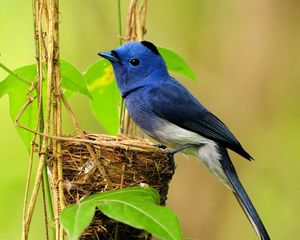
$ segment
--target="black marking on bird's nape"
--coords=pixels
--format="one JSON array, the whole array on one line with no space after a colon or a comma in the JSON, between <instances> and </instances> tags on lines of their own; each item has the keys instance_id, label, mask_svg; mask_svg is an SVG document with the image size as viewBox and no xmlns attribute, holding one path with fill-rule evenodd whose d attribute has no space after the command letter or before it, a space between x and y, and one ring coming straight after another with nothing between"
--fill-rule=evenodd
<instances>
[{"instance_id":1,"label":"black marking on bird's nape","mask_svg":"<svg viewBox=\"0 0 300 240\"><path fill-rule=\"evenodd\" d=\"M154 53L158 55L160 55L158 50L156 46L152 43L147 41L141 41L141 44L148 48L150 50Z\"/></svg>"},{"instance_id":2,"label":"black marking on bird's nape","mask_svg":"<svg viewBox=\"0 0 300 240\"><path fill-rule=\"evenodd\" d=\"M113 56L117 58L117 59L121 61L121 60L118 54L115 50L112 50L111 52Z\"/></svg>"}]
</instances>

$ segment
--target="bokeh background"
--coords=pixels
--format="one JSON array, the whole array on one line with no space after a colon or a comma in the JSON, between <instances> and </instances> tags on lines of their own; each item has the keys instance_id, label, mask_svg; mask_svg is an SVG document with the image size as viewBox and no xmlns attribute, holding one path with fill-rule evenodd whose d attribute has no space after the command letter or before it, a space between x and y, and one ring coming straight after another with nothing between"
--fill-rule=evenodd
<instances>
[{"instance_id":1,"label":"bokeh background","mask_svg":"<svg viewBox=\"0 0 300 240\"><path fill-rule=\"evenodd\" d=\"M149 1L149 12L147 20L148 32L145 38L161 46L165 46L176 51L186 59L200 79L196 82L183 78L179 78L208 108L225 122L255 159L253 162L249 162L232 153L232 157L241 179L273 239L300 239L299 219L300 211L300 64L300 0L228 0L224 1L198 0L180 1L166 0L164 1ZM184 236L196 239L215 240L256 239L254 232L231 193L195 159L181 155L176 157L178 165L170 190L168 204L178 215L183 226ZM83 71L92 63L98 60L96 52L115 48L119 42L118 38L117 1L109 0L78 0L76 1L61 1L61 56ZM17 134L8 112L8 97L4 96L0 101L0 153L1 163L0 186L0 239L19 239L21 232L22 206L28 160L28 156L24 146ZM34 55L31 1L10 0L0 2L0 61L12 69L27 64L34 63ZM92 132L99 132L103 131L87 107L89 101L84 97L76 95L71 98L71 103L83 128ZM39 205L34 217L31 239L44 239L42 209ZM123 23L129 0L122 1ZM8 74L0 69L0 80Z\"/></svg>"}]
</instances>

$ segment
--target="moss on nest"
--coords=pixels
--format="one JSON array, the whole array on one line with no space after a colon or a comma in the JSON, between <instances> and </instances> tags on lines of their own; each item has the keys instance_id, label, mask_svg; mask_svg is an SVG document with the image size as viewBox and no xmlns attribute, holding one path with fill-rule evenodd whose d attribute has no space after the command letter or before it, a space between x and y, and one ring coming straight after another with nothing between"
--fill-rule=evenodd
<instances>
[{"instance_id":1,"label":"moss on nest","mask_svg":"<svg viewBox=\"0 0 300 240\"><path fill-rule=\"evenodd\" d=\"M174 172L174 160L167 155L164 150L154 146L150 141L140 138L130 138L126 136L113 136L94 134L87 134L86 137L101 164L104 166L115 190L132 186L137 186L143 183L155 188L160 194L162 206L166 202L169 184ZM62 141L63 176L66 205L72 204L77 202L82 198L98 192L109 190L105 181L99 172L83 140L78 142L79 136L75 136ZM115 239L115 232L117 228L118 235L117 239L151 239L151 236L144 231L132 228L124 224L119 223L103 215L100 211L96 211L94 220L81 236L81 239ZM52 162L50 157L48 163L51 169Z\"/></svg>"}]
</instances>

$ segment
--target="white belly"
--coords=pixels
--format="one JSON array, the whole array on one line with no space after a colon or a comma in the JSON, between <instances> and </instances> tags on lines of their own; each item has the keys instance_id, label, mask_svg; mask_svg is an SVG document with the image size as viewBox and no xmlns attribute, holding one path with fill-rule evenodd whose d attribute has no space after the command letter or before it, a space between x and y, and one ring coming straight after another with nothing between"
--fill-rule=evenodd
<instances>
[{"instance_id":1,"label":"white belly","mask_svg":"<svg viewBox=\"0 0 300 240\"><path fill-rule=\"evenodd\" d=\"M190 154L194 155L215 175L219 177L221 181L228 185L228 180L221 166L220 161L221 156L218 151L217 146L215 142L200 135L196 133L182 128L168 121L159 118L159 124L155 131L151 135L156 139L161 142L171 144L176 148L185 144L195 144L195 147L186 149L184 152Z\"/></svg>"}]
</instances>

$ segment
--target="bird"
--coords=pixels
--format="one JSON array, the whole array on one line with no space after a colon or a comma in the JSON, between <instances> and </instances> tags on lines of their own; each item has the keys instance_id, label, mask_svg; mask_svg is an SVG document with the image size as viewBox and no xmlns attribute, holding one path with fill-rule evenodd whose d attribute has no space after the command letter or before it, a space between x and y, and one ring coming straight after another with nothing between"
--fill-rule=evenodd
<instances>
[{"instance_id":1,"label":"bird","mask_svg":"<svg viewBox=\"0 0 300 240\"><path fill-rule=\"evenodd\" d=\"M174 154L181 151L195 156L215 175L228 187L231 189L238 202L242 208L260 240L270 240L269 235L263 223L244 188L240 181L236 171L228 153L228 149L233 151L248 160L253 159L229 129L223 122L207 109L178 81L169 74L166 64L158 49L152 42L145 41L131 41L111 51L105 52L99 52L98 55L108 60L112 65L117 85L126 107L130 116L137 125L147 134L161 144L171 145L175 150L170 152Z\"/></svg>"}]
</instances>

